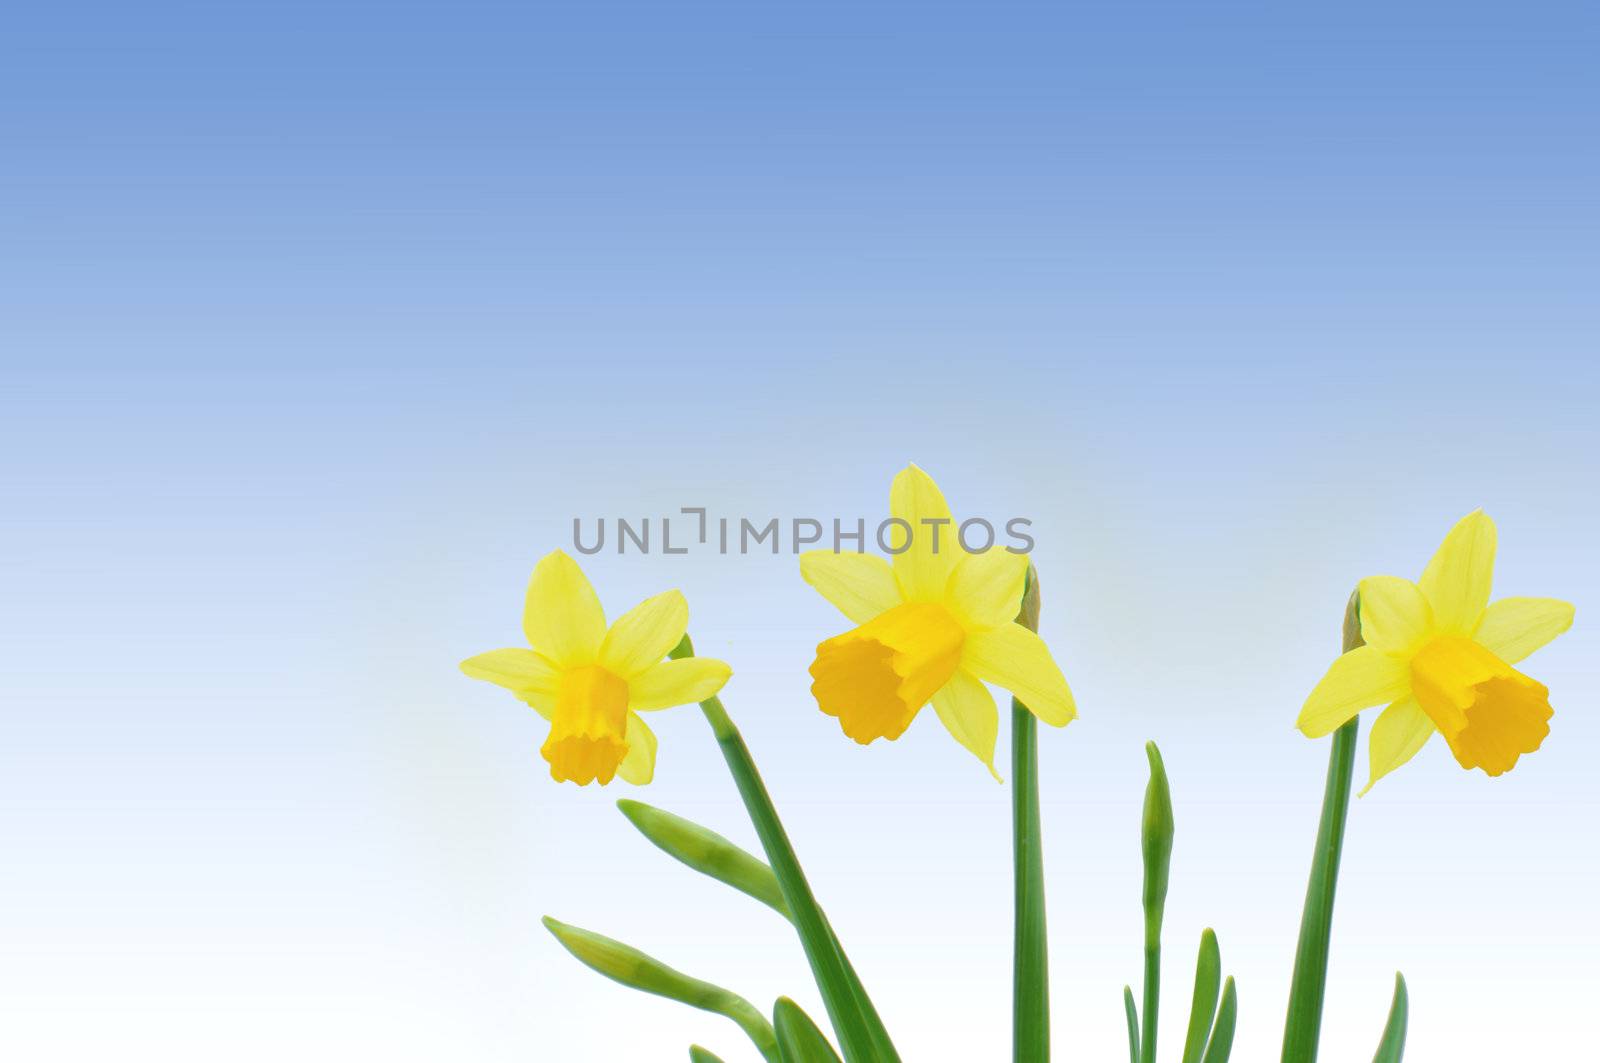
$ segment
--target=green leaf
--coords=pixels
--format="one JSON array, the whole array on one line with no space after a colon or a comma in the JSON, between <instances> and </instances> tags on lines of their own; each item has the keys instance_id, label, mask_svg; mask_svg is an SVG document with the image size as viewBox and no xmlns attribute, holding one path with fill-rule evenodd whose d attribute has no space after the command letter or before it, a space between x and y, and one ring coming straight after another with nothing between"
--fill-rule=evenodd
<instances>
[{"instance_id":1,"label":"green leaf","mask_svg":"<svg viewBox=\"0 0 1600 1063\"><path fill-rule=\"evenodd\" d=\"M1142 899L1145 918L1143 1028L1140 1044L1142 1063L1155 1063L1159 1010L1161 934L1170 875L1171 855L1175 830L1169 784L1159 750L1154 742L1147 742L1146 749L1151 774L1146 790L1141 827L1141 844L1144 870Z\"/></svg>"},{"instance_id":2,"label":"green leaf","mask_svg":"<svg viewBox=\"0 0 1600 1063\"><path fill-rule=\"evenodd\" d=\"M566 924L546 916L542 922L566 949L578 960L597 972L628 987L667 998L727 1017L740 1026L770 1063L778 1063L777 1044L774 1030L761 1013L745 999L728 990L681 973L632 947L599 934Z\"/></svg>"},{"instance_id":3,"label":"green leaf","mask_svg":"<svg viewBox=\"0 0 1600 1063\"><path fill-rule=\"evenodd\" d=\"M1223 988L1221 1001L1211 1039L1201 1063L1228 1063L1234 1041L1237 1013L1236 991L1234 979L1230 976L1226 980Z\"/></svg>"},{"instance_id":4,"label":"green leaf","mask_svg":"<svg viewBox=\"0 0 1600 1063\"><path fill-rule=\"evenodd\" d=\"M1300 928L1285 1026L1281 1063L1316 1063L1326 984L1334 901L1348 811L1359 722L1359 715L1340 727L1333 735L1322 810ZM1361 646L1358 592L1350 597L1344 621L1344 653Z\"/></svg>"},{"instance_id":5,"label":"green leaf","mask_svg":"<svg viewBox=\"0 0 1600 1063\"><path fill-rule=\"evenodd\" d=\"M1391 1008L1381 1040L1373 1063L1402 1063L1404 1053L1408 1022L1408 991L1403 975L1397 972Z\"/></svg>"},{"instance_id":6,"label":"green leaf","mask_svg":"<svg viewBox=\"0 0 1600 1063\"><path fill-rule=\"evenodd\" d=\"M691 1063L725 1063L722 1059L703 1047L696 1045L691 1045L689 1051Z\"/></svg>"},{"instance_id":7,"label":"green leaf","mask_svg":"<svg viewBox=\"0 0 1600 1063\"><path fill-rule=\"evenodd\" d=\"M806 1013L789 997L781 997L775 1002L773 1020L782 1063L840 1063L839 1058L826 1038Z\"/></svg>"},{"instance_id":8,"label":"green leaf","mask_svg":"<svg viewBox=\"0 0 1600 1063\"><path fill-rule=\"evenodd\" d=\"M699 703L722 752L783 895L847 1063L899 1063L899 1057L878 1014L816 900L744 740L717 696ZM668 656L677 659L693 655L692 643L687 634Z\"/></svg>"},{"instance_id":9,"label":"green leaf","mask_svg":"<svg viewBox=\"0 0 1600 1063\"><path fill-rule=\"evenodd\" d=\"M1127 1026L1130 1059L1130 1063L1140 1063L1140 1034L1137 1007L1131 987L1124 986L1124 1002Z\"/></svg>"},{"instance_id":10,"label":"green leaf","mask_svg":"<svg viewBox=\"0 0 1600 1063\"><path fill-rule=\"evenodd\" d=\"M661 809L631 799L619 799L617 806L627 819L650 841L663 851L687 866L732 887L765 904L789 919L789 913L777 880L768 865L713 831Z\"/></svg>"},{"instance_id":11,"label":"green leaf","mask_svg":"<svg viewBox=\"0 0 1600 1063\"><path fill-rule=\"evenodd\" d=\"M1013 1046L1015 1063L1049 1063L1049 1026L1048 954L1038 781L1037 720L1024 704L1015 697L1012 701L1013 758L1014 913Z\"/></svg>"},{"instance_id":12,"label":"green leaf","mask_svg":"<svg viewBox=\"0 0 1600 1063\"><path fill-rule=\"evenodd\" d=\"M1203 932L1199 949L1188 1030L1182 1059L1184 1063L1200 1063L1210 1036L1216 1013L1221 975L1219 946L1214 931L1208 927Z\"/></svg>"}]
</instances>

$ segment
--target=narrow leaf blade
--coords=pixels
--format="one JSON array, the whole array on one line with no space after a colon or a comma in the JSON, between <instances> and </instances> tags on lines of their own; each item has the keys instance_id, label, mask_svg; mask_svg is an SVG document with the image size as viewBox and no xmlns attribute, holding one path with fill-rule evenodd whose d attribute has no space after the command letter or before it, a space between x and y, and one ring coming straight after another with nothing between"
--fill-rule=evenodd
<instances>
[{"instance_id":1,"label":"narrow leaf blade","mask_svg":"<svg viewBox=\"0 0 1600 1063\"><path fill-rule=\"evenodd\" d=\"M1237 1003L1234 979L1230 976L1226 980L1223 988L1221 1002L1210 1041L1203 1058L1203 1063L1228 1063L1233 1045L1237 1016Z\"/></svg>"},{"instance_id":2,"label":"narrow leaf blade","mask_svg":"<svg viewBox=\"0 0 1600 1063\"><path fill-rule=\"evenodd\" d=\"M1184 1063L1200 1063L1212 1030L1217 1008L1221 974L1220 950L1214 930L1207 928L1202 934L1198 957L1188 1030L1182 1059Z\"/></svg>"},{"instance_id":3,"label":"narrow leaf blade","mask_svg":"<svg viewBox=\"0 0 1600 1063\"><path fill-rule=\"evenodd\" d=\"M780 997L774 1005L773 1023L777 1038L781 1063L841 1063L838 1056L829 1042L809 1016L789 997Z\"/></svg>"},{"instance_id":4,"label":"narrow leaf blade","mask_svg":"<svg viewBox=\"0 0 1600 1063\"><path fill-rule=\"evenodd\" d=\"M1402 974L1397 972L1391 1008L1378 1050L1374 1057L1374 1063L1402 1063L1407 1032L1409 1007L1407 986Z\"/></svg>"}]
</instances>

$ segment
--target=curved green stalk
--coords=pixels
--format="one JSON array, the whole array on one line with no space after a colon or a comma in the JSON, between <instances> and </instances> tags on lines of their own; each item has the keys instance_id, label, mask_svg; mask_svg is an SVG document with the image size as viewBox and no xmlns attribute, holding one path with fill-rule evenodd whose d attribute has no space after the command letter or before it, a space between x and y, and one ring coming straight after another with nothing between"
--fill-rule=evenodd
<instances>
[{"instance_id":1,"label":"curved green stalk","mask_svg":"<svg viewBox=\"0 0 1600 1063\"><path fill-rule=\"evenodd\" d=\"M710 1051L698 1045L690 1045L689 1054L691 1063L725 1063L722 1059Z\"/></svg>"},{"instance_id":2,"label":"curved green stalk","mask_svg":"<svg viewBox=\"0 0 1600 1063\"><path fill-rule=\"evenodd\" d=\"M1336 886L1349 805L1359 718L1354 716L1334 733L1312 868L1302 916L1287 1014L1281 1063L1316 1063L1326 984L1329 947ZM1346 611L1343 644L1345 653L1364 644L1360 631L1359 594L1352 594Z\"/></svg>"},{"instance_id":3,"label":"curved green stalk","mask_svg":"<svg viewBox=\"0 0 1600 1063\"><path fill-rule=\"evenodd\" d=\"M1137 1007L1131 987L1124 986L1124 1001L1129 1049L1130 1063L1140 1063L1140 1034Z\"/></svg>"},{"instance_id":4,"label":"curved green stalk","mask_svg":"<svg viewBox=\"0 0 1600 1063\"><path fill-rule=\"evenodd\" d=\"M1019 700L1012 699L1013 758L1014 908L1014 979L1013 1022L1015 1063L1049 1063L1049 1038L1048 963L1040 813L1038 787L1037 724L1035 717Z\"/></svg>"},{"instance_id":5,"label":"curved green stalk","mask_svg":"<svg viewBox=\"0 0 1600 1063\"><path fill-rule=\"evenodd\" d=\"M1403 975L1397 972L1391 1010L1373 1063L1402 1063L1408 1026L1408 991Z\"/></svg>"},{"instance_id":6,"label":"curved green stalk","mask_svg":"<svg viewBox=\"0 0 1600 1063\"><path fill-rule=\"evenodd\" d=\"M1220 951L1214 930L1208 928L1203 931L1197 962L1189 1025L1182 1058L1184 1063L1200 1063L1211 1033L1218 1003L1219 985L1221 977Z\"/></svg>"},{"instance_id":7,"label":"curved green stalk","mask_svg":"<svg viewBox=\"0 0 1600 1063\"><path fill-rule=\"evenodd\" d=\"M1202 1063L1228 1063L1231 1053L1235 1032L1237 1012L1236 992L1234 979L1230 976L1226 979L1214 1029Z\"/></svg>"},{"instance_id":8,"label":"curved green stalk","mask_svg":"<svg viewBox=\"0 0 1600 1063\"><path fill-rule=\"evenodd\" d=\"M699 703L722 752L783 895L846 1060L850 1063L899 1063L899 1058L877 1013L814 896L747 746L717 696ZM678 659L694 654L687 634L669 656Z\"/></svg>"},{"instance_id":9,"label":"curved green stalk","mask_svg":"<svg viewBox=\"0 0 1600 1063\"><path fill-rule=\"evenodd\" d=\"M770 1063L779 1063L777 1039L774 1030L760 1011L736 993L682 973L626 944L593 932L563 923L547 916L543 918L544 925L575 958L598 973L628 987L667 998L727 1017L743 1029Z\"/></svg>"},{"instance_id":10,"label":"curved green stalk","mask_svg":"<svg viewBox=\"0 0 1600 1063\"><path fill-rule=\"evenodd\" d=\"M1141 1063L1155 1063L1159 1013L1161 947L1161 934L1170 875L1170 861L1175 830L1169 785L1160 753L1154 742L1147 742L1146 749L1150 767L1150 777L1146 792L1141 828L1141 843L1144 871L1142 899L1144 914L1144 984L1141 1047Z\"/></svg>"}]
</instances>

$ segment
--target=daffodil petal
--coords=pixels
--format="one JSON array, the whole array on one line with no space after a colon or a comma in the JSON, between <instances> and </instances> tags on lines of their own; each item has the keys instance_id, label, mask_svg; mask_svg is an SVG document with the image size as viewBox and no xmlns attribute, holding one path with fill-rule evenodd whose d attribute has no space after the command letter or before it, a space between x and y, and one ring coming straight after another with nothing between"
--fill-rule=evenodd
<instances>
[{"instance_id":1,"label":"daffodil petal","mask_svg":"<svg viewBox=\"0 0 1600 1063\"><path fill-rule=\"evenodd\" d=\"M484 680L513 691L536 689L554 695L559 683L559 671L551 661L534 650L522 648L505 648L480 654L461 662L460 667L463 673L472 678Z\"/></svg>"},{"instance_id":2,"label":"daffodil petal","mask_svg":"<svg viewBox=\"0 0 1600 1063\"><path fill-rule=\"evenodd\" d=\"M1027 573L1028 559L1025 554L1014 554L1002 548L992 548L981 553L966 554L959 559L947 586L947 600L969 628L992 628L1014 621L1019 611Z\"/></svg>"},{"instance_id":3,"label":"daffodil petal","mask_svg":"<svg viewBox=\"0 0 1600 1063\"><path fill-rule=\"evenodd\" d=\"M558 697L558 692L553 690L523 689L514 692L518 699L531 707L545 720L552 720Z\"/></svg>"},{"instance_id":4,"label":"daffodil petal","mask_svg":"<svg viewBox=\"0 0 1600 1063\"><path fill-rule=\"evenodd\" d=\"M689 610L683 595L676 589L651 597L620 617L611 627L599 650L599 662L610 671L625 679L642 672L665 657L682 639L688 624Z\"/></svg>"},{"instance_id":5,"label":"daffodil petal","mask_svg":"<svg viewBox=\"0 0 1600 1063\"><path fill-rule=\"evenodd\" d=\"M801 577L855 624L862 624L900 604L902 600L893 570L887 561L875 555L827 550L813 550L800 555Z\"/></svg>"},{"instance_id":6,"label":"daffodil petal","mask_svg":"<svg viewBox=\"0 0 1600 1063\"><path fill-rule=\"evenodd\" d=\"M1044 641L1035 633L1014 622L985 631L973 632L966 638L961 667L980 678L1009 690L1040 720L1052 726L1063 726L1077 716L1074 698L1067 683Z\"/></svg>"},{"instance_id":7,"label":"daffodil petal","mask_svg":"<svg viewBox=\"0 0 1600 1063\"><path fill-rule=\"evenodd\" d=\"M1000 778L995 769L994 760L998 731L998 710L993 697L982 682L965 670L958 669L949 681L932 696L932 704L938 717L955 740L979 758L998 782Z\"/></svg>"},{"instance_id":8,"label":"daffodil petal","mask_svg":"<svg viewBox=\"0 0 1600 1063\"><path fill-rule=\"evenodd\" d=\"M1404 661L1383 652L1374 646L1364 645L1347 652L1335 660L1307 699L1296 724L1307 737L1316 738L1329 734L1365 708L1394 701L1408 694L1410 689L1410 672Z\"/></svg>"},{"instance_id":9,"label":"daffodil petal","mask_svg":"<svg viewBox=\"0 0 1600 1063\"><path fill-rule=\"evenodd\" d=\"M1389 705L1375 720L1369 739L1369 755L1370 773L1369 780L1360 794L1365 795L1379 779L1406 763L1419 752L1437 729L1433 722L1414 697L1408 696Z\"/></svg>"},{"instance_id":10,"label":"daffodil petal","mask_svg":"<svg viewBox=\"0 0 1600 1063\"><path fill-rule=\"evenodd\" d=\"M624 740L628 749L616 773L625 781L634 785L645 785L652 782L657 748L657 740L653 732L636 713L629 713Z\"/></svg>"},{"instance_id":11,"label":"daffodil petal","mask_svg":"<svg viewBox=\"0 0 1600 1063\"><path fill-rule=\"evenodd\" d=\"M536 566L528 589L523 621L525 633L531 645L563 668L594 663L606 631L604 613L594 589L575 561L559 549L545 556Z\"/></svg>"},{"instance_id":12,"label":"daffodil petal","mask_svg":"<svg viewBox=\"0 0 1600 1063\"><path fill-rule=\"evenodd\" d=\"M698 657L686 657L657 663L629 680L629 708L636 712L653 711L706 700L718 692L732 674L729 665L720 660Z\"/></svg>"},{"instance_id":13,"label":"daffodil petal","mask_svg":"<svg viewBox=\"0 0 1600 1063\"><path fill-rule=\"evenodd\" d=\"M958 559L957 531L951 519L950 511L939 488L926 472L912 463L898 474L891 485L890 514L910 526L910 546L893 557L893 570L905 601L938 601L943 599L947 583ZM894 544L898 545L905 531L895 532Z\"/></svg>"},{"instance_id":14,"label":"daffodil petal","mask_svg":"<svg viewBox=\"0 0 1600 1063\"><path fill-rule=\"evenodd\" d=\"M1547 598L1514 597L1500 600L1488 606L1473 636L1476 641L1509 665L1519 662L1569 629L1576 611L1571 603Z\"/></svg>"},{"instance_id":15,"label":"daffodil petal","mask_svg":"<svg viewBox=\"0 0 1600 1063\"><path fill-rule=\"evenodd\" d=\"M1496 530L1493 521L1480 509L1460 520L1450 531L1422 574L1419 585L1432 607L1435 624L1442 633L1469 635L1479 620L1489 600L1496 549Z\"/></svg>"},{"instance_id":16,"label":"daffodil petal","mask_svg":"<svg viewBox=\"0 0 1600 1063\"><path fill-rule=\"evenodd\" d=\"M1432 610L1427 599L1416 584L1400 577L1377 576L1362 579L1359 584L1359 609L1363 641L1385 652L1396 653L1410 649L1427 636L1432 626Z\"/></svg>"}]
</instances>

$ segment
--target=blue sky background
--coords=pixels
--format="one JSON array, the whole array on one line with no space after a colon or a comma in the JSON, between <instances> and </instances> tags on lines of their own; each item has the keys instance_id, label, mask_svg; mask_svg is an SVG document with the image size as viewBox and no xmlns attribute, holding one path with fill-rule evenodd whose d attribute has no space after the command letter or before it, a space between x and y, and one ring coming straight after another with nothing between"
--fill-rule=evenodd
<instances>
[{"instance_id":1,"label":"blue sky background","mask_svg":"<svg viewBox=\"0 0 1600 1063\"><path fill-rule=\"evenodd\" d=\"M1578 627L1526 666L1550 686L1557 713L1548 746L1499 781L1460 772L1438 742L1354 807L1338 913L1324 1058L1370 1055L1397 966L1411 979L1417 1060L1565 1056L1592 1025L1596 783L1595 495L1600 189L1595 9L1573 4L660 5L62 3L14 12L0 43L0 662L0 845L0 1055L49 1062L157 1052L165 1059L680 1060L690 1039L754 1059L725 1021L628 993L577 968L537 925L543 912L612 933L764 1003L784 991L822 1013L785 929L634 839L604 793L544 779L536 717L454 671L460 657L514 641L526 574L579 515L657 515L695 504L726 515L880 517L892 473L914 459L939 478L959 515L1031 516L1047 593L1044 628L1078 693L1084 718L1043 745L1058 1056L1118 1059L1121 985L1139 975L1137 826L1145 737L1162 742L1180 828L1169 917L1168 1050L1179 1038L1194 939L1212 924L1241 987L1241 1061L1275 1053L1327 749L1291 730L1300 701L1334 653L1345 594L1362 574L1416 574L1453 519L1481 504L1502 527L1497 594L1556 594L1578 603ZM587 564L613 614L669 585L689 594L698 642L736 667L728 695L823 898L909 1060L1004 1058L1009 1010L1008 796L928 718L897 744L858 750L809 704L804 666L841 621L798 580L793 557L597 557ZM702 722L689 710L661 717L658 783L641 796L753 843Z\"/></svg>"}]
</instances>

